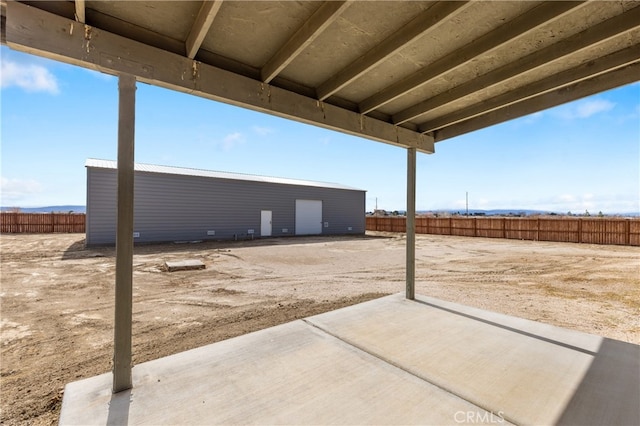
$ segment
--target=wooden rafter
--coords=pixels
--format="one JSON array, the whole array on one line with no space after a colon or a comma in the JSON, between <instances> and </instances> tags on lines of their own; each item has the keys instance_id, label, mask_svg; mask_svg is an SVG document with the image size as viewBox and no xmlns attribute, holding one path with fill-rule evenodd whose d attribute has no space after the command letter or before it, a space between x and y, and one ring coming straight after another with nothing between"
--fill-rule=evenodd
<instances>
[{"instance_id":1,"label":"wooden rafter","mask_svg":"<svg viewBox=\"0 0 640 426\"><path fill-rule=\"evenodd\" d=\"M415 118L424 113L494 85L501 84L510 79L544 65L598 44L617 36L640 27L640 6L565 39L540 50L532 53L514 62L505 65L458 86L448 91L421 102L394 115L392 119L395 124L400 124Z\"/></svg>"},{"instance_id":2,"label":"wooden rafter","mask_svg":"<svg viewBox=\"0 0 640 426\"><path fill-rule=\"evenodd\" d=\"M360 57L320 85L317 89L317 96L319 100L324 100L359 77L427 32L436 28L450 16L463 8L469 2L461 1L445 2L437 3L414 18L400 31L394 34L372 49L366 54Z\"/></svg>"},{"instance_id":3,"label":"wooden rafter","mask_svg":"<svg viewBox=\"0 0 640 426\"><path fill-rule=\"evenodd\" d=\"M584 2L547 2L538 6L532 11L525 13L466 45L437 60L428 66L372 96L362 101L359 106L361 113L368 113L396 99L406 93L420 87L438 76L451 71L467 63L478 56L505 44L533 29L548 22L552 18L557 17L578 6Z\"/></svg>"},{"instance_id":4,"label":"wooden rafter","mask_svg":"<svg viewBox=\"0 0 640 426\"><path fill-rule=\"evenodd\" d=\"M85 8L85 0L75 0L75 18L78 22L85 23L86 23Z\"/></svg>"},{"instance_id":5,"label":"wooden rafter","mask_svg":"<svg viewBox=\"0 0 640 426\"><path fill-rule=\"evenodd\" d=\"M337 19L340 15L353 1L349 1L329 1L324 3L318 9L261 69L261 77L263 82L268 83L274 78L327 28L332 23Z\"/></svg>"},{"instance_id":6,"label":"wooden rafter","mask_svg":"<svg viewBox=\"0 0 640 426\"><path fill-rule=\"evenodd\" d=\"M640 74L640 62L636 62L628 66L575 83L511 105L507 108L502 108L441 129L433 132L436 141L438 142L493 125L559 105L573 101L637 81Z\"/></svg>"},{"instance_id":7,"label":"wooden rafter","mask_svg":"<svg viewBox=\"0 0 640 426\"><path fill-rule=\"evenodd\" d=\"M194 59L219 10L222 4L223 0L205 0L202 5L187 38L185 43L186 51L186 56L191 59Z\"/></svg>"},{"instance_id":8,"label":"wooden rafter","mask_svg":"<svg viewBox=\"0 0 640 426\"><path fill-rule=\"evenodd\" d=\"M429 121L419 126L420 131L427 133L492 111L509 106L516 103L572 84L640 61L640 45L635 45L606 56L595 62L587 62L576 67L516 89L472 105L457 111Z\"/></svg>"}]
</instances>

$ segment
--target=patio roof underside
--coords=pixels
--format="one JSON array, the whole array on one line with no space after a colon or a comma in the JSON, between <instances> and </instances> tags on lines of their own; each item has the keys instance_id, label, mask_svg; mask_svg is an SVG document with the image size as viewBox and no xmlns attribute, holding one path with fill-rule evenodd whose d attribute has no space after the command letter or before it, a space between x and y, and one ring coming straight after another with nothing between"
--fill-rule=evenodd
<instances>
[{"instance_id":1,"label":"patio roof underside","mask_svg":"<svg viewBox=\"0 0 640 426\"><path fill-rule=\"evenodd\" d=\"M140 81L380 141L429 153L434 152L433 143L639 80L640 74L640 3L636 1L545 2L523 1L480 2L388 1L232 1L116 2L80 1L2 2L2 42L16 49L112 74L132 74Z\"/></svg>"}]
</instances>

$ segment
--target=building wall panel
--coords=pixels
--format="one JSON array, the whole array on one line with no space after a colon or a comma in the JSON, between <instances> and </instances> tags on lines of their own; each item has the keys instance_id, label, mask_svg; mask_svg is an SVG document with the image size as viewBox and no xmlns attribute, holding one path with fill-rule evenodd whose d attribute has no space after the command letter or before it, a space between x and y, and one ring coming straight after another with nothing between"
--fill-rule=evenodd
<instances>
[{"instance_id":1,"label":"building wall panel","mask_svg":"<svg viewBox=\"0 0 640 426\"><path fill-rule=\"evenodd\" d=\"M260 210L272 210L272 236L295 235L295 199L314 199L323 201L323 221L328 223L328 227L322 227L322 234L363 234L365 230L365 191L253 181L224 179L195 176L155 173L136 171L134 189L134 232L139 233L134 242L207 240L212 239L243 239L252 237L249 230L253 230L255 238L260 235ZM87 245L114 244L116 227L116 197L117 179L116 170L93 167L87 167ZM214 231L216 235L208 235L206 231Z\"/></svg>"}]
</instances>

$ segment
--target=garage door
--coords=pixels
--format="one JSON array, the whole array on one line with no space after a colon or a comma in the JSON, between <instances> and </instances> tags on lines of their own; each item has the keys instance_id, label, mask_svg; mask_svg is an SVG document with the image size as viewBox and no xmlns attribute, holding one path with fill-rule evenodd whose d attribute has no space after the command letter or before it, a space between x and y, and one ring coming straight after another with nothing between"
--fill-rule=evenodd
<instances>
[{"instance_id":1,"label":"garage door","mask_svg":"<svg viewBox=\"0 0 640 426\"><path fill-rule=\"evenodd\" d=\"M322 230L322 200L296 200L295 221L295 235L308 235L321 234Z\"/></svg>"}]
</instances>

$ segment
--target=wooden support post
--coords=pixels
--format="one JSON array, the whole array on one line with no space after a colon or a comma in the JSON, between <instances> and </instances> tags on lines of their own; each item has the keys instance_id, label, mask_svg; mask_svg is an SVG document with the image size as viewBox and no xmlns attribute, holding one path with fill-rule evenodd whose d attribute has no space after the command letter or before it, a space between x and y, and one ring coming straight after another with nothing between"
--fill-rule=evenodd
<instances>
[{"instance_id":1,"label":"wooden support post","mask_svg":"<svg viewBox=\"0 0 640 426\"><path fill-rule=\"evenodd\" d=\"M131 346L132 336L132 277L133 251L134 153L135 115L135 102L136 80L133 75L119 75L119 85L118 162L117 160L117 219L116 252L115 303L114 349L113 368L113 392L115 393L132 388L131 370L132 366Z\"/></svg>"},{"instance_id":2,"label":"wooden support post","mask_svg":"<svg viewBox=\"0 0 640 426\"><path fill-rule=\"evenodd\" d=\"M406 298L410 300L415 300L415 228L416 206L416 148L407 148L407 200L406 225Z\"/></svg>"}]
</instances>

